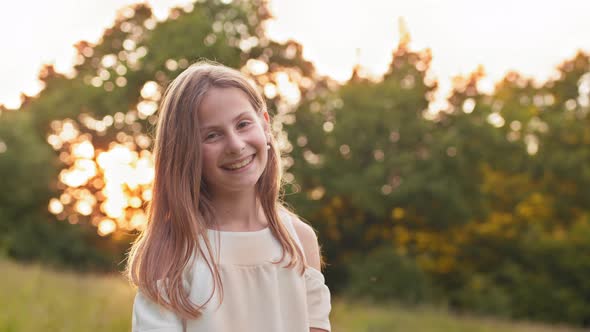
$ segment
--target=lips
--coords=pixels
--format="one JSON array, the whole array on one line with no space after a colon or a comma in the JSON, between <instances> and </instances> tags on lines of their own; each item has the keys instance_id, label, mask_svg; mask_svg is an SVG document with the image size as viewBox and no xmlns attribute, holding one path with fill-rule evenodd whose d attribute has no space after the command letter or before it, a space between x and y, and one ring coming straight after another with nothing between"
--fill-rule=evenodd
<instances>
[{"instance_id":1,"label":"lips","mask_svg":"<svg viewBox=\"0 0 590 332\"><path fill-rule=\"evenodd\" d=\"M221 167L225 169L231 170L234 169L238 169L245 166L250 163L253 159L255 155L256 154L253 154L248 156L222 165Z\"/></svg>"}]
</instances>

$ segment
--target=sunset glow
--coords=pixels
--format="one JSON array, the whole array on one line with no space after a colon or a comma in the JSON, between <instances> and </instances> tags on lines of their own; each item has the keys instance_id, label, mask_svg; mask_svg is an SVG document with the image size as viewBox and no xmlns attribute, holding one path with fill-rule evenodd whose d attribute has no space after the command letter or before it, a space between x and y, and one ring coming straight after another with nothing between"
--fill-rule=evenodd
<instances>
[{"instance_id":1,"label":"sunset glow","mask_svg":"<svg viewBox=\"0 0 590 332\"><path fill-rule=\"evenodd\" d=\"M269 5L275 18L266 24L268 35L277 41L296 40L304 46L304 56L313 62L319 73L343 81L350 77L354 65L360 64L366 76L377 76L385 71L390 61L391 53L399 40L397 21L404 17L412 39L412 49L432 48L433 54L432 71L441 81L441 94L449 90L452 76L469 73L482 64L488 77L481 81L482 88L492 90L494 82L501 78L508 70L515 70L543 81L554 74L554 66L580 49L590 50L590 44L585 32L590 30L590 23L585 14L590 8L590 4L583 1L565 0L558 3L546 1L501 1L477 4L465 0L439 1L423 0L404 3L378 0L345 2L332 0L319 1L303 0L299 1L271 0ZM1 29L12 32L0 38L0 43L10 45L3 54L3 63L0 67L0 74L11 79L2 81L0 87L0 103L10 108L19 108L21 91L31 96L37 94L44 86L36 79L41 63L54 63L59 72L69 73L76 60L73 44L80 40L96 41L106 27L112 24L117 10L136 1L129 0L105 1L98 7L86 2L74 7L62 0L36 4L36 10L32 12L28 2L12 2L8 12L28 12L30 20L22 20L16 15L7 15L0 23ZM190 0L147 0L158 20L164 20L172 6L193 7ZM130 60L143 56L148 50L137 48L134 41L129 38L123 45L130 53ZM115 54L102 59L102 66L116 69L119 75L124 75ZM262 64L251 63L249 67L255 75L266 70ZM60 11L62 19L57 24L44 13ZM93 79L92 83L101 86L105 78L104 73ZM241 47L247 49L258 41L247 39ZM118 86L124 86L127 80L122 76L114 80ZM178 67L179 63L172 59L165 65L170 68ZM310 15L310 13L332 13L328 24L324 15ZM157 22L153 19L145 28L153 29ZM30 43L30 37L34 37L36 42Z\"/></svg>"},{"instance_id":2,"label":"sunset glow","mask_svg":"<svg viewBox=\"0 0 590 332\"><path fill-rule=\"evenodd\" d=\"M80 130L73 121L67 119L63 121L57 121L52 124L53 132L48 135L47 141L63 156L62 160L68 167L63 169L59 176L59 181L66 186L59 198L52 198L49 203L48 210L62 220L66 218L72 223L78 223L78 217L72 217L78 215L91 218L92 224L97 226L98 235L105 236L113 233L120 229L128 231L145 229L147 218L143 209L146 202L150 201L152 197L151 186L154 175L152 155L148 150L134 151L125 145L117 143L112 143L107 151L96 150L86 135L79 135ZM97 129L96 121L87 116L83 118L87 127ZM112 124L113 120L107 118L104 122ZM93 193L86 187L90 184L91 189L97 190Z\"/></svg>"}]
</instances>

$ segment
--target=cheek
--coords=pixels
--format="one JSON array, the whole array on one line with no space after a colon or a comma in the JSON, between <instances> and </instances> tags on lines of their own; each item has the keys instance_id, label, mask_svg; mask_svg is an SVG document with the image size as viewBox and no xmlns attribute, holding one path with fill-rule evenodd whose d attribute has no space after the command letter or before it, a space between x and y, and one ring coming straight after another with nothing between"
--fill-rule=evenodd
<instances>
[{"instance_id":1,"label":"cheek","mask_svg":"<svg viewBox=\"0 0 590 332\"><path fill-rule=\"evenodd\" d=\"M259 131L258 129L252 139L255 144L256 145L260 148L261 147L266 147L266 136L263 130L262 131L261 127Z\"/></svg>"},{"instance_id":2,"label":"cheek","mask_svg":"<svg viewBox=\"0 0 590 332\"><path fill-rule=\"evenodd\" d=\"M203 172L204 174L208 173L213 170L216 166L217 160L217 153L215 149L210 147L203 147L201 151L202 153L202 158Z\"/></svg>"},{"instance_id":3,"label":"cheek","mask_svg":"<svg viewBox=\"0 0 590 332\"><path fill-rule=\"evenodd\" d=\"M257 141L257 145L258 145L260 150L262 150L266 151L266 148L267 144L266 140L264 136L260 136Z\"/></svg>"}]
</instances>

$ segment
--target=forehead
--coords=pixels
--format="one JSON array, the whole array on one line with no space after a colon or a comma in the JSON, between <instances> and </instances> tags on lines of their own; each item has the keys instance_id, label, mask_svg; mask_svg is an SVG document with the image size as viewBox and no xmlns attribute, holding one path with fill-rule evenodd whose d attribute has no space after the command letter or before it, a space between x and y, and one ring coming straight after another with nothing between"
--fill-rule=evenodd
<instances>
[{"instance_id":1,"label":"forehead","mask_svg":"<svg viewBox=\"0 0 590 332\"><path fill-rule=\"evenodd\" d=\"M235 88L214 88L207 92L197 112L199 121L201 126L215 125L232 119L237 115L245 111L256 113L246 93L239 89Z\"/></svg>"}]
</instances>

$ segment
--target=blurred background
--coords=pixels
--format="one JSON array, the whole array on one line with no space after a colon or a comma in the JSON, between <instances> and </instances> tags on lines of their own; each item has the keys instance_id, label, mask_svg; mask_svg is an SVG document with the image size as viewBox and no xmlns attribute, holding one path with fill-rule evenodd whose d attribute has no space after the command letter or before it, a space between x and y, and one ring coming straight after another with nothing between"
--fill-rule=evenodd
<instances>
[{"instance_id":1,"label":"blurred background","mask_svg":"<svg viewBox=\"0 0 590 332\"><path fill-rule=\"evenodd\" d=\"M422 0L405 3L382 1L300 1L272 0L126 1L82 2L65 0L48 2L1 3L0 8L0 181L0 331L129 331L134 290L120 274L129 245L146 224L145 206L152 196L153 165L151 152L160 99L168 82L194 61L205 58L239 69L254 81L266 98L284 157L285 201L317 230L327 264L324 272L334 300L332 319L336 331L580 331L590 329L590 168L590 20L586 18L590 5L582 1L501 1L491 2Z\"/></svg>"}]
</instances>

